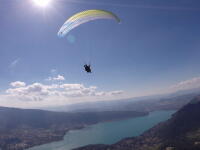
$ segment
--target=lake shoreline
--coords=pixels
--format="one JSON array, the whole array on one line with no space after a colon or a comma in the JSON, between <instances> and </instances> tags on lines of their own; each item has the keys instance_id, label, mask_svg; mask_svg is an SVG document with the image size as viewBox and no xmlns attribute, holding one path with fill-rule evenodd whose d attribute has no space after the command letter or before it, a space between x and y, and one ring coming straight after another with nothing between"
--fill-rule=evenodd
<instances>
[{"instance_id":1,"label":"lake shoreline","mask_svg":"<svg viewBox=\"0 0 200 150\"><path fill-rule=\"evenodd\" d=\"M82 139L80 135L79 137L79 132L81 133L83 132L87 132L91 130L95 127L95 128L97 127L97 130L102 131L96 126L106 126L104 124L108 125L111 124L121 124L121 122L128 122L132 120L140 120L146 118L146 119L150 118L150 121L153 114L154 114L154 117L158 117L156 116L155 115L156 113L160 114L164 113L165 114L169 114L173 111L160 110L162 111L156 111L152 113L152 112L146 115L141 116L137 117L133 117L121 119L117 119L108 121L99 122L95 124L87 125L83 127L78 129L74 129L70 130L64 135L62 140L57 143L57 141L48 142L48 143L40 145L35 146L28 149L26 150L48 150L48 148L49 146L49 149L54 150L54 145L58 145L55 148L55 149L59 147L59 144L63 146L65 143L66 150L71 149L67 147L70 147L72 145L73 141L70 141L69 143L70 137L71 135L76 134L77 134L78 131L78 134L75 140L74 138L75 142L77 138L81 139L85 140L85 138L83 135ZM119 141L124 138L123 136L121 139L117 139L115 142ZM98 137L99 136L94 133L89 134L92 135L94 135ZM126 137L130 137L134 135L127 135L129 136L124 136ZM67 143L64 142L67 140L69 144L70 142L69 146ZM91 138L91 143L89 143L89 144L93 144L92 140ZM146 128L142 133L147 129L150 127L145 128ZM76 132L69 132L71 131L75 130L74 131ZM93 127L91 128L87 128L91 126ZM102 130L107 130L103 127L104 129ZM104 144L106 143L98 142ZM77 145L77 147L81 147L79 146ZM83 129L83 130L81 130L79 129ZM84 130L84 129L88 129L86 130ZM162 118L161 121L163 120ZM149 126L152 127L151 125ZM133 131L134 132L135 128ZM86 144L87 145L88 145L88 143ZM74 148L76 147L71 147ZM153 125L155 125L154 123ZM95 136L94 138L96 138ZM158 116L159 118L159 115ZM122 121L123 120L125 121ZM87 138L87 135L86 136Z\"/></svg>"},{"instance_id":2,"label":"lake shoreline","mask_svg":"<svg viewBox=\"0 0 200 150\"><path fill-rule=\"evenodd\" d=\"M50 144L51 143L60 141L64 140L65 135L69 132L72 131L74 131L84 129L89 127L93 125L96 125L102 123L106 123L110 122L119 121L131 119L141 117L148 116L149 114L149 112L146 112L146 114L138 116L132 117L123 118L119 119L114 119L98 122L93 124L83 125L78 127L70 128L72 129L63 130L63 132L62 136L58 137L57 139L46 141L43 142L45 143L34 144L36 145L31 145L30 147L26 147L25 150L31 150L31 148L32 148L46 144Z\"/></svg>"},{"instance_id":3,"label":"lake shoreline","mask_svg":"<svg viewBox=\"0 0 200 150\"><path fill-rule=\"evenodd\" d=\"M0 118L1 121L6 123L1 124L0 129L0 148L4 150L22 150L34 147L40 145L44 145L47 143L51 143L55 141L62 141L64 137L69 131L74 130L79 130L88 126L103 122L126 119L135 117L144 116L148 114L147 112L125 111L114 111L92 112L56 112L40 110L11 108L1 107L2 112Z\"/></svg>"}]
</instances>

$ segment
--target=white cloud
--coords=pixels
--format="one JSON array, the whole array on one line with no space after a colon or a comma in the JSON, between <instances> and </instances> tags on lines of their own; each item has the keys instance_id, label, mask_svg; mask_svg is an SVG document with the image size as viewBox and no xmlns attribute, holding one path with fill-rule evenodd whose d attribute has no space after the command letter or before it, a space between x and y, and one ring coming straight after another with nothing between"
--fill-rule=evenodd
<instances>
[{"instance_id":1,"label":"white cloud","mask_svg":"<svg viewBox=\"0 0 200 150\"><path fill-rule=\"evenodd\" d=\"M193 78L188 80L182 81L170 87L170 91L171 90L175 92L176 91L183 90L187 90L191 89L200 88L200 77L195 77Z\"/></svg>"},{"instance_id":2,"label":"white cloud","mask_svg":"<svg viewBox=\"0 0 200 150\"><path fill-rule=\"evenodd\" d=\"M36 106L34 107L43 106L51 106L68 104L86 101L110 100L111 100L123 98L128 95L124 94L124 91L119 90L113 91L106 91L100 90L95 86L86 86L83 84L76 83L72 84L65 83L47 84L37 83L33 83L28 85L25 83L21 81L18 81L10 83L11 87L0 94L0 102L2 106L8 106L27 107L31 107ZM200 88L200 77L196 77L191 79L183 81L182 81L174 85L167 88L156 91L155 90L153 94L166 94L171 93L182 90L186 90L191 89ZM146 94L146 95L150 95L151 93L150 94Z\"/></svg>"},{"instance_id":3,"label":"white cloud","mask_svg":"<svg viewBox=\"0 0 200 150\"><path fill-rule=\"evenodd\" d=\"M9 84L13 87L22 87L26 86L26 83L25 82L17 81L16 82L12 82Z\"/></svg>"},{"instance_id":4,"label":"white cloud","mask_svg":"<svg viewBox=\"0 0 200 150\"><path fill-rule=\"evenodd\" d=\"M123 91L121 90L119 91L112 91L108 93L111 95L119 95L123 93Z\"/></svg>"},{"instance_id":5,"label":"white cloud","mask_svg":"<svg viewBox=\"0 0 200 150\"><path fill-rule=\"evenodd\" d=\"M86 87L85 85L81 84L50 84L50 85L39 83L33 83L28 85L27 86L25 82L18 81L10 83L11 87L5 91L4 95L0 95L0 100L2 103L2 99L9 99L8 106L9 104L13 105L17 102L19 102L15 105L30 105L37 104L38 106L43 105L49 106L50 105L66 104L84 101L89 101L93 100L93 101L104 99L108 99L117 98L114 96L117 96L124 93L122 92L124 91L107 91L109 92L102 91L98 91L96 86L92 86ZM9 102L13 99L13 103Z\"/></svg>"},{"instance_id":6,"label":"white cloud","mask_svg":"<svg viewBox=\"0 0 200 150\"><path fill-rule=\"evenodd\" d=\"M65 77L61 75L56 76L58 77L52 78L55 80L60 81L64 81L65 79Z\"/></svg>"},{"instance_id":7,"label":"white cloud","mask_svg":"<svg viewBox=\"0 0 200 150\"><path fill-rule=\"evenodd\" d=\"M177 83L167 87L161 89L161 88L153 91L145 95L151 95L166 94L174 93L180 91L186 90L190 90L192 91L196 89L200 88L200 77L196 77L186 80L178 82Z\"/></svg>"},{"instance_id":8,"label":"white cloud","mask_svg":"<svg viewBox=\"0 0 200 150\"><path fill-rule=\"evenodd\" d=\"M63 84L59 86L61 87L59 88L62 88L66 90L79 90L84 89L84 86L81 84Z\"/></svg>"},{"instance_id":9,"label":"white cloud","mask_svg":"<svg viewBox=\"0 0 200 150\"><path fill-rule=\"evenodd\" d=\"M57 75L57 77L50 77L46 80L51 81L64 81L65 79L65 77L61 75Z\"/></svg>"},{"instance_id":10,"label":"white cloud","mask_svg":"<svg viewBox=\"0 0 200 150\"><path fill-rule=\"evenodd\" d=\"M43 84L37 83L33 83L33 84L26 86L21 87L17 87L11 88L6 90L6 93L10 95L24 98L25 97L30 100L40 99L45 96L48 96L49 94L48 86L44 86ZM26 97L31 97L29 98Z\"/></svg>"}]
</instances>

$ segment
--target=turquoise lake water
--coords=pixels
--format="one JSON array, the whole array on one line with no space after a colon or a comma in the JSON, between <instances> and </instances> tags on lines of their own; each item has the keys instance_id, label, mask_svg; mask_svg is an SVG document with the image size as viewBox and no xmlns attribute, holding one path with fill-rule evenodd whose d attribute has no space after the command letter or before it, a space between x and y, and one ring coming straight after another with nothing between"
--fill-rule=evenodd
<instances>
[{"instance_id":1,"label":"turquoise lake water","mask_svg":"<svg viewBox=\"0 0 200 150\"><path fill-rule=\"evenodd\" d=\"M148 115L142 117L132 118L125 120L116 121L100 123L93 125L83 129L70 131L66 134L63 141L55 142L38 146L28 149L29 150L68 150L82 146L84 146L90 144L112 144L126 137L138 136L161 121L164 121L170 118L171 116L175 111L155 111L157 112L152 112Z\"/></svg>"}]
</instances>

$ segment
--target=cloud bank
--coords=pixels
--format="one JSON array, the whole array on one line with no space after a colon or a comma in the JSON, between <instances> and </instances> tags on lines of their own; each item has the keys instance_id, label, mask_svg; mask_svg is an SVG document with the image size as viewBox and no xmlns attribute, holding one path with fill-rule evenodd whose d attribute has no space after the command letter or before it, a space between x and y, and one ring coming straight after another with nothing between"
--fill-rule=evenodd
<instances>
[{"instance_id":1,"label":"cloud bank","mask_svg":"<svg viewBox=\"0 0 200 150\"><path fill-rule=\"evenodd\" d=\"M184 90L188 90L193 89L200 88L200 77L195 77L193 78L188 80L182 81L170 87L170 90L176 92L177 91Z\"/></svg>"},{"instance_id":2,"label":"cloud bank","mask_svg":"<svg viewBox=\"0 0 200 150\"><path fill-rule=\"evenodd\" d=\"M71 84L67 83L45 84L37 82L30 84L20 81L10 82L10 87L3 92L4 93L0 95L0 101L2 105L2 106L17 107L28 107L47 106L51 106L69 104L86 101L93 101L105 99L116 99L118 96L123 95L124 91L120 90L116 91L99 91L97 87L95 86L88 86L88 87L82 84ZM64 77L58 75L56 78L51 80L58 80L56 81L64 80Z\"/></svg>"},{"instance_id":3,"label":"cloud bank","mask_svg":"<svg viewBox=\"0 0 200 150\"><path fill-rule=\"evenodd\" d=\"M50 81L63 81L62 83L54 82L49 84L45 84L37 82L29 84L21 81L10 82L10 87L0 94L0 100L1 106L16 107L30 108L35 107L46 107L50 106L63 105L75 103L88 101L109 100L119 99L127 97L127 96L123 90L107 91L98 90L98 87L94 86L85 86L84 84L76 83L71 84L67 83L63 83L65 78L60 75L55 77ZM187 80L179 82L177 84L170 86L164 90L156 93L157 94L164 94L171 93L183 90L190 90L200 88L200 77L194 77L194 78Z\"/></svg>"},{"instance_id":4,"label":"cloud bank","mask_svg":"<svg viewBox=\"0 0 200 150\"><path fill-rule=\"evenodd\" d=\"M26 86L26 83L25 82L17 81L15 82L11 82L10 85L15 88L22 87Z\"/></svg>"}]
</instances>

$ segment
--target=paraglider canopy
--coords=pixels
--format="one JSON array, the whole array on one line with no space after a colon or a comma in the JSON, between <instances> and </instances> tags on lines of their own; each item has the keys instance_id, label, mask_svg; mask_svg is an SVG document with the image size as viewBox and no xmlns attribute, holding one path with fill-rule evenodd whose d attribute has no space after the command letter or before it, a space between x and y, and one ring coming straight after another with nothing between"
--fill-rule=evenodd
<instances>
[{"instance_id":1,"label":"paraglider canopy","mask_svg":"<svg viewBox=\"0 0 200 150\"><path fill-rule=\"evenodd\" d=\"M113 13L108 11L102 10L85 10L87 11L83 11L76 14L71 17L63 24L58 33L59 38L60 37L63 37L73 29L82 24L93 20L102 19L111 19L117 21L119 23L120 23L120 19Z\"/></svg>"},{"instance_id":2,"label":"paraglider canopy","mask_svg":"<svg viewBox=\"0 0 200 150\"><path fill-rule=\"evenodd\" d=\"M102 10L87 10L78 13L72 16L67 20L66 21L62 26L57 34L59 37L63 37L68 34L71 30L79 26L80 25L93 20L102 19L109 19L114 20L119 23L120 23L120 19L113 13L108 11ZM84 67L85 71L88 73L92 73L90 65L85 64Z\"/></svg>"}]
</instances>

